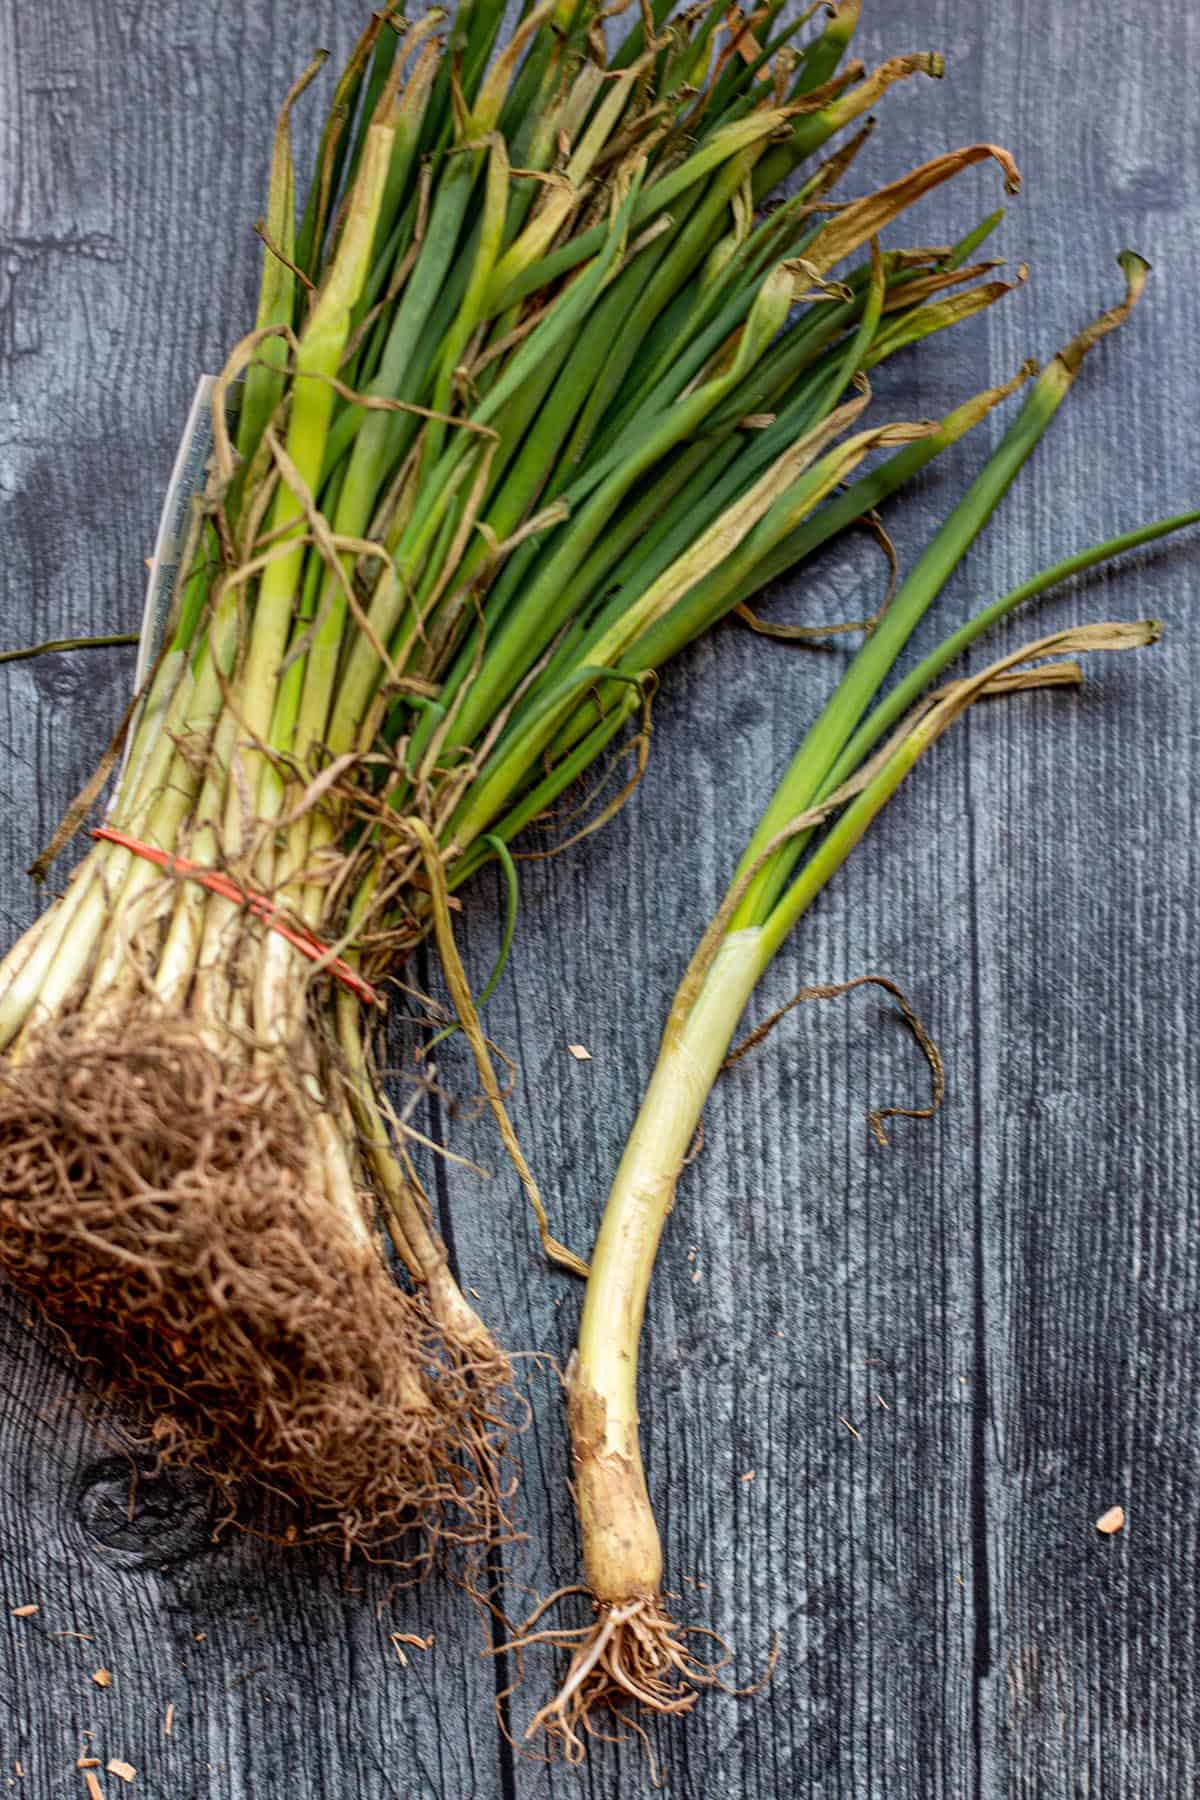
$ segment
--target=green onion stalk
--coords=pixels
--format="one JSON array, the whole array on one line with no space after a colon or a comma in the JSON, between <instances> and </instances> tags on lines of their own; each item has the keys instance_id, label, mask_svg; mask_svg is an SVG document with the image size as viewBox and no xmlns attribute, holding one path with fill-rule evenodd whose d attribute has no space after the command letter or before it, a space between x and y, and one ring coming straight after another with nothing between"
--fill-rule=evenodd
<instances>
[{"instance_id":1,"label":"green onion stalk","mask_svg":"<svg viewBox=\"0 0 1200 1800\"><path fill-rule=\"evenodd\" d=\"M719 0L670 19L656 0L630 26L586 0L528 6L502 49L500 0L406 20L393 0L374 15L336 86L302 206L291 148L291 112L321 68L317 57L286 96L272 152L258 314L215 384L212 461L168 621L103 827L65 889L0 966L0 1259L70 1331L100 1332L113 1373L149 1404L163 1452L292 1497L295 1531L373 1542L424 1524L427 1542L495 1533L506 1360L454 1279L414 1164L420 1133L388 1106L373 1028L422 939L432 938L486 1095L554 1256L583 1269L554 1239L512 1128L453 934L457 889L486 862L500 865L515 903L514 841L594 765L630 750L641 772L657 671L678 650L889 496L988 413L1015 383L976 395L939 422L871 421L869 374L880 362L978 314L1017 284L978 255L999 213L954 245L883 247L880 235L914 202L973 164L992 161L1014 189L1018 174L1004 150L978 143L940 156L864 196L834 200L889 86L942 70L936 55L898 55L871 71L847 57L859 0L841 0L810 32L772 0L750 25ZM69 812L54 853L98 798L107 764ZM410 1281L395 1283L382 1248L380 1220Z\"/></svg>"},{"instance_id":2,"label":"green onion stalk","mask_svg":"<svg viewBox=\"0 0 1200 1800\"><path fill-rule=\"evenodd\" d=\"M709 1092L726 1062L741 1015L777 951L916 764L970 704L982 696L1083 680L1076 655L1153 643L1160 632L1153 620L1057 631L1002 657L979 673L935 687L944 669L990 627L1064 578L1200 520L1196 510L1146 526L1082 551L1025 582L970 618L881 696L880 690L909 638L1002 497L1068 392L1087 349L1124 317L1144 280L1145 264L1127 253L1128 299L1081 334L1046 367L1000 445L920 557L804 738L737 863L727 893L693 955L670 1008L658 1057L616 1174L595 1243L578 1337L566 1380L574 1481L592 1616L580 1629L547 1629L543 1604L517 1640L518 1650L539 1642L573 1648L571 1663L554 1699L534 1716L528 1735L548 1732L577 1761L597 1720L607 1708L630 1718L689 1712L705 1685L720 1685L718 1666L694 1650L694 1634L677 1628L664 1605L662 1548L641 1454L637 1402L638 1350L653 1265ZM942 1085L940 1060L905 1003L901 1003L935 1069L935 1105ZM804 991L796 998L829 997L859 983ZM883 1113L871 1115L881 1141ZM766 1034L761 1026L742 1049Z\"/></svg>"}]
</instances>

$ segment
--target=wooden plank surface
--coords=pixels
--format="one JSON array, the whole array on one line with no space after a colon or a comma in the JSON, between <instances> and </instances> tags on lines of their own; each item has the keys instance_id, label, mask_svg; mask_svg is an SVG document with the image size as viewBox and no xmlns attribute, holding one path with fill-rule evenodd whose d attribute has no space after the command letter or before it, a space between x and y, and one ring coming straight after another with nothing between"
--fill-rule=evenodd
<instances>
[{"instance_id":1,"label":"wooden plank surface","mask_svg":"<svg viewBox=\"0 0 1200 1800\"><path fill-rule=\"evenodd\" d=\"M868 1144L864 1106L922 1090L910 1042L871 995L798 1013L719 1085L656 1275L644 1356L648 1462L681 1612L728 1635L750 1680L780 1633L779 1672L756 1699L714 1698L651 1736L672 1793L743 1800L1078 1795L1147 1800L1196 1792L1198 1463L1194 1161L1197 704L1194 553L1183 545L1069 589L1040 610L1039 623L1156 613L1169 629L1155 652L1093 667L1083 695L1032 695L978 713L937 752L788 946L760 996L763 1013L802 983L886 971L916 998L950 1065L950 1096L933 1126L898 1124L888 1152ZM466 1599L444 1583L390 1595L388 1576L212 1535L209 1495L181 1477L138 1482L120 1422L88 1414L86 1385L18 1300L0 1304L0 1600L39 1613L0 1621L0 1779L35 1797L83 1794L80 1747L136 1765L134 1792L166 1797L610 1796L649 1790L649 1766L637 1746L600 1746L583 1774L515 1757L495 1724L496 1672ZM316 40L342 50L358 21L352 5L274 0L0 0L0 629L5 643L137 624L142 571L190 388L252 317L260 199L274 103ZM1010 145L1026 177L1000 247L1034 266L1030 285L933 356L916 356L881 381L898 413L925 414L1056 346L1119 287L1112 257L1128 241L1157 266L1143 311L1096 360L943 605L956 616L1082 542L1194 502L1200 133L1193 89L1200 19L1165 0L964 8L943 0L868 5L863 55L941 47L950 77L889 96L863 177L979 137ZM664 684L648 782L610 830L560 860L526 865L518 955L489 1009L489 1028L519 1063L516 1121L565 1237L585 1250L676 979L758 807L844 652L792 653L727 629L685 659ZM23 870L110 735L129 675L128 657L111 651L0 670L0 923L12 936L36 909ZM439 1178L462 1271L511 1346L566 1358L578 1312L577 1286L548 1271L487 1125L463 1115L443 1121L454 1147L497 1171L488 1183L450 1166ZM502 1569L509 1609L576 1576L560 1393L548 1367L530 1365L523 1515L531 1542ZM881 570L867 541L812 568L777 601L780 617L854 617L877 591ZM902 559L909 562L983 453L969 442L888 514ZM923 209L920 235L951 236L996 202L995 177L981 170ZM484 972L497 942L500 894L483 876L462 922L468 967ZM512 1711L516 1731L545 1694L549 1666L531 1664ZM435 1632L401 1668L390 1632ZM467 1065L447 1044L445 1082L469 1100ZM1092 1521L1119 1501L1130 1523L1109 1541Z\"/></svg>"}]
</instances>

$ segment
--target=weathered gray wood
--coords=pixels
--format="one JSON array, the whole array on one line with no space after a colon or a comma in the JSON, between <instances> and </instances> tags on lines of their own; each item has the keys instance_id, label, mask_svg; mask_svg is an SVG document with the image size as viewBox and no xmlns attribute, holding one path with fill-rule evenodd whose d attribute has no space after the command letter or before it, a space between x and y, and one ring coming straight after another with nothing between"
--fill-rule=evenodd
<instances>
[{"instance_id":1,"label":"weathered gray wood","mask_svg":"<svg viewBox=\"0 0 1200 1800\"><path fill-rule=\"evenodd\" d=\"M760 997L762 1013L803 982L883 970L913 993L948 1059L952 1091L935 1125L897 1124L890 1151L869 1147L861 1113L868 1102L924 1091L910 1041L871 995L798 1013L721 1083L666 1241L645 1344L647 1457L682 1611L730 1636L751 1679L778 1629L783 1657L771 1688L748 1702L716 1697L652 1737L675 1794L762 1797L1187 1796L1196 1789L1196 1183L1193 1171L1196 701L1191 552L1179 548L1064 593L1037 615L1051 622L1152 611L1171 627L1158 651L1093 667L1083 696L1031 695L976 714L930 760L787 948ZM0 1771L19 1757L33 1795L83 1791L73 1765L84 1728L160 1795L616 1795L648 1786L640 1750L600 1746L584 1776L513 1758L493 1723L494 1676L466 1601L437 1583L376 1613L388 1579L293 1557L246 1542L208 1544L208 1499L182 1480L138 1496L130 1523L122 1451L80 1417L78 1378L10 1300L0 1345L0 1545L6 1601L41 1603L34 1619L0 1622ZM356 19L316 0L303 17L271 0L33 7L0 0L0 476L5 639L128 625L187 393L251 316L257 215L273 103L313 39L346 38ZM954 616L1088 539L1193 501L1198 200L1193 82L1200 21L1160 0L1136 11L1100 0L1073 9L900 0L865 22L866 53L941 46L951 79L889 96L864 176L981 136L1011 145L1027 179L1000 246L1035 267L1030 286L939 351L880 379L899 412L927 413L1057 344L1118 289L1114 252L1129 240L1158 266L1144 310L1097 359L943 605ZM519 952L489 1011L489 1029L519 1060L516 1119L564 1236L585 1250L676 979L760 802L843 655L791 653L726 629L667 678L647 784L609 830L560 861L525 865ZM0 913L14 932L35 909L23 869L109 734L128 666L110 654L8 668L0 685ZM531 1227L486 1124L456 1119L451 1142L498 1170L489 1184L450 1166L443 1176L462 1271L512 1345L567 1357L579 1291L540 1264ZM577 1573L560 1400L551 1373L531 1371L524 1507L532 1544L504 1565L510 1611ZM809 571L778 610L812 619L855 615L881 575L866 541ZM1000 428L989 424L888 516L908 561ZM951 237L996 203L995 177L981 170L922 208L914 236ZM463 919L463 953L482 972L496 943L498 891L483 877ZM387 1633L434 1629L435 1649L400 1669ZM514 1724L545 1696L549 1667L531 1661ZM1104 1541L1092 1521L1114 1501L1128 1508L1127 1532ZM449 1086L471 1091L462 1051L448 1043L441 1062Z\"/></svg>"}]
</instances>

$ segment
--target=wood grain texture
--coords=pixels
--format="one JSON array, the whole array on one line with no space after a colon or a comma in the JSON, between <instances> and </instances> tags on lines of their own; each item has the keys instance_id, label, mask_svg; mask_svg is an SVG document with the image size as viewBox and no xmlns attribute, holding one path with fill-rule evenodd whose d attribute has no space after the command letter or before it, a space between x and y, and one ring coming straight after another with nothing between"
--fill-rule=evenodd
<instances>
[{"instance_id":1,"label":"wood grain texture","mask_svg":"<svg viewBox=\"0 0 1200 1800\"><path fill-rule=\"evenodd\" d=\"M1194 1141L1198 734L1194 550L1181 546L1072 587L1040 608L1037 625L1153 612L1169 626L1157 651L1094 666L1082 695L1030 695L976 713L931 758L787 947L759 997L762 1014L802 983L886 971L912 994L947 1056L952 1091L935 1125L898 1123L888 1152L868 1144L866 1105L923 1091L910 1040L872 995L799 1011L719 1084L656 1274L644 1354L648 1465L681 1614L727 1634L751 1680L780 1632L783 1658L769 1690L743 1702L719 1696L652 1736L672 1794L748 1800L937 1800L1070 1795L1181 1800L1197 1791L1199 1445ZM212 1536L210 1496L182 1478L131 1479L120 1421L88 1419L85 1384L17 1300L0 1303L0 1599L39 1613L0 1621L0 1776L36 1798L83 1793L80 1744L137 1766L136 1795L203 1797L613 1796L649 1791L638 1748L600 1746L583 1774L513 1756L494 1722L496 1675L467 1602L444 1584L389 1597L388 1576ZM0 0L0 628L5 642L134 625L142 570L190 388L252 317L258 213L274 103L316 40L344 49L358 8L277 0ZM1026 176L1000 247L1034 266L1030 285L933 356L915 356L880 381L898 412L927 414L1056 345L1119 290L1114 253L1129 241L1157 266L1144 308L1094 363L942 605L954 617L1083 542L1194 502L1200 129L1193 89L1200 19L1165 0L965 8L940 0L868 6L864 54L941 47L951 75L889 96L863 177L980 137L1008 144ZM518 955L488 1011L489 1029L519 1062L515 1118L563 1235L585 1251L677 977L768 787L840 665L844 651L794 654L726 628L683 660L664 684L648 782L609 831L559 861L525 864ZM23 870L109 736L129 674L128 658L107 652L7 667L0 682L0 925L15 934L36 910ZM486 1123L467 1117L472 1081L453 1043L441 1064L464 1109L440 1121L454 1146L497 1170L487 1183L451 1165L437 1174L461 1270L510 1344L566 1360L579 1290L542 1266L530 1222ZM577 1572L560 1394L547 1367L529 1365L532 1426L521 1447L528 1546L502 1569L510 1612ZM813 567L777 599L780 617L857 617L880 584L877 555L865 540ZM888 524L907 563L1002 427L993 421L890 510ZM923 207L915 236L952 237L997 202L995 177L981 169ZM482 876L462 921L468 967L485 972L499 931L499 889ZM551 1675L531 1661L511 1719L519 1734ZM402 1668L388 1639L392 1630L434 1631L434 1647ZM1102 1539L1092 1521L1118 1501L1126 1531ZM1030 632L1012 621L995 652Z\"/></svg>"}]
</instances>

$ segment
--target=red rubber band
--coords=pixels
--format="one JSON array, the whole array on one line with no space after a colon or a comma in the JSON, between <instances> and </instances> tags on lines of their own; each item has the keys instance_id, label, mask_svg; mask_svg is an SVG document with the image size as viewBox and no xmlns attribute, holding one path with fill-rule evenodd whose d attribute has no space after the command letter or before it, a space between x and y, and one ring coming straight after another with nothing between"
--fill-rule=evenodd
<instances>
[{"instance_id":1,"label":"red rubber band","mask_svg":"<svg viewBox=\"0 0 1200 1800\"><path fill-rule=\"evenodd\" d=\"M383 1008L383 997L343 958L331 955L327 946L308 929L290 924L275 905L264 896L244 888L223 872L203 867L178 854L167 852L106 826L91 829L92 838L113 843L171 873L195 879L208 890L246 909L310 960L321 963L325 970L366 1003Z\"/></svg>"}]
</instances>

